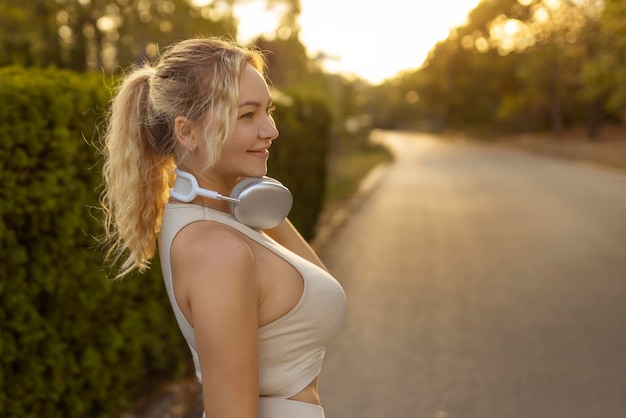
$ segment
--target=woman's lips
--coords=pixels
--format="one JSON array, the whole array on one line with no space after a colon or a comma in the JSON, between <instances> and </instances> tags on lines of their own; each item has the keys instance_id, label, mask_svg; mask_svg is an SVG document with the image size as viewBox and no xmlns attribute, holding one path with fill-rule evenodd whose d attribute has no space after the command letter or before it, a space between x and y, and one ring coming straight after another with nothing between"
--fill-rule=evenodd
<instances>
[{"instance_id":1,"label":"woman's lips","mask_svg":"<svg viewBox=\"0 0 626 418\"><path fill-rule=\"evenodd\" d=\"M268 156L269 156L269 150L266 148L262 148L264 149L250 150L248 152L249 154L256 157L260 158L264 158Z\"/></svg>"}]
</instances>

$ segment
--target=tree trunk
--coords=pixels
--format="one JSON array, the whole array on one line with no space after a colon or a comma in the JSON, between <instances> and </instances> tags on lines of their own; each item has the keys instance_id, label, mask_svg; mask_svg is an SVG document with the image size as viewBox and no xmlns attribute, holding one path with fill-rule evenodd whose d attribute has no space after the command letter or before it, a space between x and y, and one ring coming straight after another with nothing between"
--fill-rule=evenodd
<instances>
[{"instance_id":1,"label":"tree trunk","mask_svg":"<svg viewBox=\"0 0 626 418\"><path fill-rule=\"evenodd\" d=\"M550 99L550 109L553 133L556 139L561 139L563 132L563 120L561 108L554 86L551 90Z\"/></svg>"},{"instance_id":2,"label":"tree trunk","mask_svg":"<svg viewBox=\"0 0 626 418\"><path fill-rule=\"evenodd\" d=\"M588 111L587 130L587 135L588 139L592 140L597 139L600 133L602 127L603 115L603 100L600 98L596 98L589 103Z\"/></svg>"}]
</instances>

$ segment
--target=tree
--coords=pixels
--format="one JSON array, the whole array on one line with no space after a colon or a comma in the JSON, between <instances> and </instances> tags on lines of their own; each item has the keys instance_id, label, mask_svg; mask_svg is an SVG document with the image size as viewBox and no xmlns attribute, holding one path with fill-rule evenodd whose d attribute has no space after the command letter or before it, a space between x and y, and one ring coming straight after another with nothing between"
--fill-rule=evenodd
<instances>
[{"instance_id":1,"label":"tree","mask_svg":"<svg viewBox=\"0 0 626 418\"><path fill-rule=\"evenodd\" d=\"M603 14L604 0L485 0L469 13L467 24L454 29L448 38L435 46L421 69L402 76L408 82L393 80L401 91L397 96L400 103L411 90L419 97L419 105L397 104L402 108L413 111L413 118L427 119L441 128L529 131L551 129L558 138L567 126L573 126L586 119L590 134L596 133L605 116L616 117L626 102L623 86L626 82L625 0L608 0ZM408 113L396 112L403 119L409 118Z\"/></svg>"},{"instance_id":2,"label":"tree","mask_svg":"<svg viewBox=\"0 0 626 418\"><path fill-rule=\"evenodd\" d=\"M626 0L606 0L605 7L599 20L593 25L589 25L584 34L587 58L583 64L580 75L581 85L580 96L590 103L590 122L588 131L589 137L595 137L598 133L605 113L612 115L618 120L622 120L624 109L626 105L626 54Z\"/></svg>"},{"instance_id":3,"label":"tree","mask_svg":"<svg viewBox=\"0 0 626 418\"><path fill-rule=\"evenodd\" d=\"M225 35L236 39L237 23L232 10L237 0L213 0L204 5L197 5L190 0L54 0L4 0L0 5L0 65L19 64L26 66L53 66L81 71L102 69L107 72L114 72L129 65L155 56L159 47L184 38L201 35ZM268 5L284 4L288 5L283 25L290 25L295 30L300 7L299 0L266 0Z\"/></svg>"}]
</instances>

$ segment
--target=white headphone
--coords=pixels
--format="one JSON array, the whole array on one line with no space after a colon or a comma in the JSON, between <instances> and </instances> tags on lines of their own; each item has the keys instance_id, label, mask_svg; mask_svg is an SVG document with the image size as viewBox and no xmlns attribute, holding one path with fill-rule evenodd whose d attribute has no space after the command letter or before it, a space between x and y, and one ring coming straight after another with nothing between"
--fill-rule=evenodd
<instances>
[{"instance_id":1,"label":"white headphone","mask_svg":"<svg viewBox=\"0 0 626 418\"><path fill-rule=\"evenodd\" d=\"M254 229L267 229L275 227L283 221L291 210L293 199L291 192L277 180L266 176L259 178L249 177L238 181L232 191L230 196L225 196L217 192L200 187L195 177L190 173L176 169L176 178L173 189L170 190L170 196L182 202L190 202L198 196L206 197L211 199L228 201L230 212L236 220Z\"/></svg>"}]
</instances>

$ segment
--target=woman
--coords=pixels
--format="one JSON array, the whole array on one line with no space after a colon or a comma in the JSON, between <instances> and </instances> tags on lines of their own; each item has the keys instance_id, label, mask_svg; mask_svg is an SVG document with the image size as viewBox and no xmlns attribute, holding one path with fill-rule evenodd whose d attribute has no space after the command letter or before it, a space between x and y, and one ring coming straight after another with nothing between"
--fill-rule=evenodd
<instances>
[{"instance_id":1,"label":"woman","mask_svg":"<svg viewBox=\"0 0 626 418\"><path fill-rule=\"evenodd\" d=\"M341 287L329 274L316 254L286 218L270 229L260 230L244 225L233 217L226 201L197 196L189 203L180 202L169 195L176 168L196 178L199 186L228 197L239 178L265 176L269 151L278 134L272 115L272 98L264 77L264 59L259 53L220 39L191 39L175 44L164 53L154 67L147 64L127 75L113 101L106 136L103 205L106 211L106 228L111 247L109 255L123 258L121 277L133 270L146 270L156 250L157 239L165 283L178 324L189 345L202 388L206 417L324 418L318 393L317 383L325 348L341 327L345 310L345 296Z\"/></svg>"}]
</instances>

